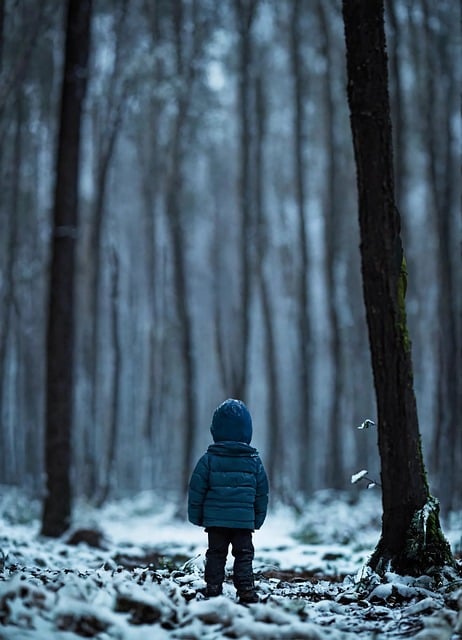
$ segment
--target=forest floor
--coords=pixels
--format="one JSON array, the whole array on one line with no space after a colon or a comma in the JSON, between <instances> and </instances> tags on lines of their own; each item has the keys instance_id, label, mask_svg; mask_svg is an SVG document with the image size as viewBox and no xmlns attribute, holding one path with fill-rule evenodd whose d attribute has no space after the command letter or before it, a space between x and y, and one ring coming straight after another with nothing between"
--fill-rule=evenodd
<instances>
[{"instance_id":1,"label":"forest floor","mask_svg":"<svg viewBox=\"0 0 462 640\"><path fill-rule=\"evenodd\" d=\"M39 534L38 507L17 492L2 487L0 498L0 640L76 640L87 637L102 640L212 640L223 638L250 640L288 639L331 640L414 638L421 640L454 640L462 637L462 576L449 569L439 576L424 576L417 579L389 574L382 580L364 568L380 534L380 500L377 492L365 491L355 497L321 492L304 508L302 517L283 507L272 509L262 529L253 536L256 550L254 569L261 602L247 606L238 605L231 577L231 557L223 595L207 601L202 594L206 533L175 516L174 505L149 494L111 504L98 512L82 505L76 508L74 532L58 540L44 539ZM462 514L454 514L443 528L460 563L462 540Z\"/></svg>"}]
</instances>

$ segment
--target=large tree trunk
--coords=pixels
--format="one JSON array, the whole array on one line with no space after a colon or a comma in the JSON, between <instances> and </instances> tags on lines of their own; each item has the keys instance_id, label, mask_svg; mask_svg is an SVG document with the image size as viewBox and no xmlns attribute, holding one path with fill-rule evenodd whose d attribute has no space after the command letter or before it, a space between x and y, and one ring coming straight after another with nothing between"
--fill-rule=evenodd
<instances>
[{"instance_id":1,"label":"large tree trunk","mask_svg":"<svg viewBox=\"0 0 462 640\"><path fill-rule=\"evenodd\" d=\"M70 475L73 398L74 323L74 260L78 223L78 189L81 116L87 81L88 59L90 44L91 0L69 0L67 15L64 72L62 88L60 126L58 143L56 180L53 216L53 231L47 338L46 440L45 461L47 477L47 493L44 504L42 534L49 536L60 536L70 525L72 496Z\"/></svg>"},{"instance_id":2,"label":"large tree trunk","mask_svg":"<svg viewBox=\"0 0 462 640\"><path fill-rule=\"evenodd\" d=\"M393 174L392 135L390 116L383 0L343 0L343 11L347 54L348 98L357 172L363 287L378 412L378 442L381 461L382 496L383 507L382 536L370 561L371 567L381 573L389 569L401 574L421 575L433 567L440 567L453 562L449 546L440 529L437 501L430 496L422 455L414 391L410 341L408 336L405 308L406 270L400 234L400 217L395 205Z\"/></svg>"}]
</instances>

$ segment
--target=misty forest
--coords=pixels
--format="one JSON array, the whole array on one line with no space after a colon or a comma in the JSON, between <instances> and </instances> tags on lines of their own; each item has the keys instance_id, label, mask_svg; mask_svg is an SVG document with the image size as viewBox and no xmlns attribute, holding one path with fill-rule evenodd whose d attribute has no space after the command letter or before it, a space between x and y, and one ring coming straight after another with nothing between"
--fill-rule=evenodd
<instances>
[{"instance_id":1,"label":"misty forest","mask_svg":"<svg viewBox=\"0 0 462 640\"><path fill-rule=\"evenodd\" d=\"M82 107L78 227L63 221L61 234L75 244L74 348L57 344L69 357L64 367L73 370L72 494L97 502L151 488L182 498L194 461L210 440L209 428L212 410L227 397L243 398L254 418L254 441L266 463L274 499L296 502L322 488L349 489L351 474L363 467L375 478L380 474L376 432L355 429L367 418L378 421L362 287L356 177L347 100L344 29L339 1L104 1L93 6L85 102ZM408 270L406 304L423 452L430 482L445 512L462 506L457 466L462 461L461 398L460 122L458 45L460 9L455 2L386 1L390 105L393 125L395 195ZM1 214L0 382L1 484L24 486L36 495L44 495L46 375L51 252L64 43L64 2L21 2L1 2L0 98Z\"/></svg>"},{"instance_id":2,"label":"misty forest","mask_svg":"<svg viewBox=\"0 0 462 640\"><path fill-rule=\"evenodd\" d=\"M447 640L462 632L460 573L460 515L462 511L462 236L460 158L461 7L451 0L65 0L0 0L0 572L0 625L11 625L9 639L79 637L121 638L348 638L357 623L355 638L381 638L380 629L408 637L436 625ZM252 415L254 445L265 466L270 485L269 522L258 560L259 589L275 611L232 609L229 579L218 610L199 595L203 569L192 557L204 534L187 523L186 496L193 467L212 441L210 428L213 410L228 397L244 401ZM95 514L92 526L111 530L112 544L89 529L83 540L101 555L89 556L82 546L72 559L60 545L84 512ZM308 556L319 543L332 544L311 570ZM137 635L131 625L154 624L157 635ZM120 545L130 537L146 546L123 554ZM367 571L353 584L348 577L366 562ZM398 602L407 627L389 612ZM324 624L324 635L317 635L306 619ZM161 543L170 564L159 564ZM305 560L282 556L288 548ZM303 532L294 548L293 528Z\"/></svg>"}]
</instances>

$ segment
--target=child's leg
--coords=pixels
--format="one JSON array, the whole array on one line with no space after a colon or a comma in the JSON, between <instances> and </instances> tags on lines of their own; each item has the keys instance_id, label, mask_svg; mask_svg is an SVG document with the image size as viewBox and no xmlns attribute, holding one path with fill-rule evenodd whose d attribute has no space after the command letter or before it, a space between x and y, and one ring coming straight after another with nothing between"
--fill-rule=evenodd
<instances>
[{"instance_id":1,"label":"child's leg","mask_svg":"<svg viewBox=\"0 0 462 640\"><path fill-rule=\"evenodd\" d=\"M235 587L239 594L254 590L253 563L254 553L254 547L252 541L252 531L249 529L234 529L232 539L232 553L235 558L233 577Z\"/></svg>"},{"instance_id":2,"label":"child's leg","mask_svg":"<svg viewBox=\"0 0 462 640\"><path fill-rule=\"evenodd\" d=\"M208 595L217 595L221 593L225 574L225 566L230 540L229 529L214 527L207 528L208 536L208 549L206 553L205 573L204 577L207 584L207 591Z\"/></svg>"}]
</instances>

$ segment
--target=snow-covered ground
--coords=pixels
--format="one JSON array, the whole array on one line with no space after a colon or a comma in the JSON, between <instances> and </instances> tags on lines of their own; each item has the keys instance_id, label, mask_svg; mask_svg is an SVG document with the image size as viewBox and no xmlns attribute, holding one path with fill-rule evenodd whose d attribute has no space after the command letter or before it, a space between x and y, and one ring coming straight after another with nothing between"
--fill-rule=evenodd
<instances>
[{"instance_id":1,"label":"snow-covered ground","mask_svg":"<svg viewBox=\"0 0 462 640\"><path fill-rule=\"evenodd\" d=\"M297 639L378 640L389 638L416 638L420 640L452 640L462 637L462 579L450 571L436 583L433 577L410 578L389 574L383 582L364 568L380 534L380 499L377 491L363 491L355 501L346 495L319 494L304 508L302 517L283 507L273 509L264 525L254 536L256 552L254 567L261 603L245 606L237 604L230 574L226 580L223 596L208 600L201 595L206 533L175 516L175 506L150 494L112 504L97 512L81 505L76 508L75 529L102 530L105 538L88 541L93 544L69 544L69 537L57 540L39 538L39 519L29 519L32 506L18 493L8 491L0 496L0 640L76 640L84 637L105 640L139 640L239 638L245 640ZM461 553L462 513L444 527L454 552Z\"/></svg>"}]
</instances>

